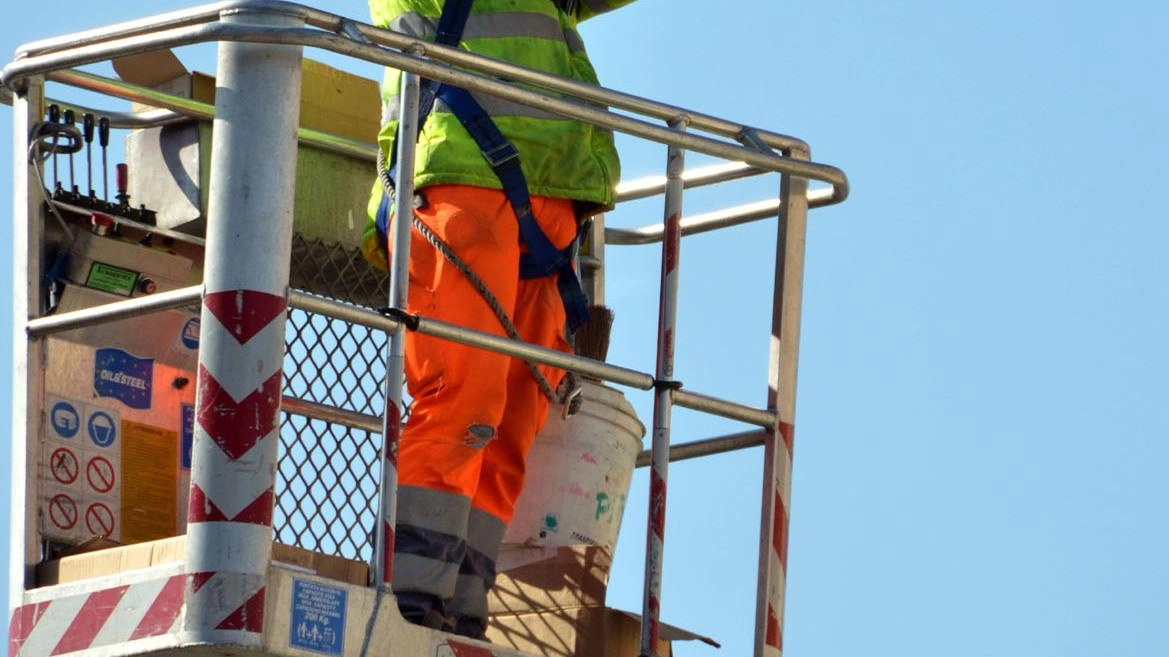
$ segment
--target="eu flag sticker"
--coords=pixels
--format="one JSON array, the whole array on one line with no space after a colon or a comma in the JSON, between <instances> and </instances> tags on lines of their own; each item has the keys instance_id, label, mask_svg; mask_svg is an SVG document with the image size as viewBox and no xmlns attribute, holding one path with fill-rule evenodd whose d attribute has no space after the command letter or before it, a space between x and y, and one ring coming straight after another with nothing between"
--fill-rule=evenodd
<instances>
[{"instance_id":1,"label":"eu flag sticker","mask_svg":"<svg viewBox=\"0 0 1169 657\"><path fill-rule=\"evenodd\" d=\"M151 406L153 362L153 358L140 358L120 349L114 348L101 348L96 351L94 373L94 390L99 397L112 397L135 409L147 409Z\"/></svg>"}]
</instances>

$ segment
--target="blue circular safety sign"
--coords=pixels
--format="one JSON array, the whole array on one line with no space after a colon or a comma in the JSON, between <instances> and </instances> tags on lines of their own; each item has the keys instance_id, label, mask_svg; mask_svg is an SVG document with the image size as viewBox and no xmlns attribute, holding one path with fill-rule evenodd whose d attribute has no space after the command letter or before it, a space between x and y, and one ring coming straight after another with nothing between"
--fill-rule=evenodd
<instances>
[{"instance_id":1,"label":"blue circular safety sign","mask_svg":"<svg viewBox=\"0 0 1169 657\"><path fill-rule=\"evenodd\" d=\"M80 426L80 417L75 407L70 403L66 401L59 401L50 409L50 421L53 428L56 433L63 438L73 438L77 433Z\"/></svg>"},{"instance_id":2,"label":"blue circular safety sign","mask_svg":"<svg viewBox=\"0 0 1169 657\"><path fill-rule=\"evenodd\" d=\"M109 414L99 411L92 414L89 419L87 426L88 434L93 443L99 447L108 447L114 442L117 436L117 431L115 423L112 417Z\"/></svg>"},{"instance_id":3,"label":"blue circular safety sign","mask_svg":"<svg viewBox=\"0 0 1169 657\"><path fill-rule=\"evenodd\" d=\"M181 341L184 347L194 350L199 348L200 325L200 317L193 317L185 323L182 329L181 336Z\"/></svg>"}]
</instances>

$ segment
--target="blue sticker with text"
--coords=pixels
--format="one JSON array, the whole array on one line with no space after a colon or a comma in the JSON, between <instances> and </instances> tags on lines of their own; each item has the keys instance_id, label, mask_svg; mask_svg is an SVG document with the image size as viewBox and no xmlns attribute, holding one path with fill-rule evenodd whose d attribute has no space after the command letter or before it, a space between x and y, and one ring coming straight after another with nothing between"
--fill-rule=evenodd
<instances>
[{"instance_id":1,"label":"blue sticker with text","mask_svg":"<svg viewBox=\"0 0 1169 657\"><path fill-rule=\"evenodd\" d=\"M99 397L114 397L134 409L147 409L151 406L152 388L153 358L139 358L118 348L103 348L97 350L95 355L94 388Z\"/></svg>"},{"instance_id":2,"label":"blue sticker with text","mask_svg":"<svg viewBox=\"0 0 1169 657\"><path fill-rule=\"evenodd\" d=\"M194 406L190 404L181 404L181 461L183 469L190 469L195 419Z\"/></svg>"},{"instance_id":3,"label":"blue sticker with text","mask_svg":"<svg viewBox=\"0 0 1169 657\"><path fill-rule=\"evenodd\" d=\"M342 655L347 601L347 591L341 588L295 578L294 582L289 642L291 646L331 655Z\"/></svg>"},{"instance_id":4,"label":"blue sticker with text","mask_svg":"<svg viewBox=\"0 0 1169 657\"><path fill-rule=\"evenodd\" d=\"M67 401L62 400L54 404L50 410L50 422L55 432L62 438L73 438L77 433L80 426L80 417L78 412L74 405Z\"/></svg>"}]
</instances>

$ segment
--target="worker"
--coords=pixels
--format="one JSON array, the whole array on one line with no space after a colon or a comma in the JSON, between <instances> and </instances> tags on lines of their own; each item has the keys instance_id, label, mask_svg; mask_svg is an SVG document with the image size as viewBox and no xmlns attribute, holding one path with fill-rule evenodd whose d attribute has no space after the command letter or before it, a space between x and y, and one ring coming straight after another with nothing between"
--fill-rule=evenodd
<instances>
[{"instance_id":1,"label":"worker","mask_svg":"<svg viewBox=\"0 0 1169 657\"><path fill-rule=\"evenodd\" d=\"M425 81L422 94L424 119L416 145L415 216L411 237L407 312L505 336L504 323L486 299L495 298L523 341L568 352L564 326L582 322L583 298L570 261L563 258L576 240L581 218L611 205L620 169L611 131L500 98ZM564 371L539 365L537 377L522 360L413 333L405 339L406 381L413 405L400 440L398 459L399 488L392 586L403 616L411 622L482 639L486 627L487 593L494 581L500 544L524 481L525 457L551 406L547 391L559 387ZM597 78L576 28L579 21L634 2L630 0L473 0L462 17L452 17L457 0L369 0L373 23L411 36L457 42L462 49L593 85ZM375 185L363 249L370 262L386 267L393 204L381 183ZM378 139L383 158L392 161L396 140L400 71L386 69L383 87L383 126ZM476 111L489 117L499 134L484 136L481 121L474 135L463 126ZM518 154L489 160L483 152ZM548 252L561 256L550 264Z\"/></svg>"}]
</instances>

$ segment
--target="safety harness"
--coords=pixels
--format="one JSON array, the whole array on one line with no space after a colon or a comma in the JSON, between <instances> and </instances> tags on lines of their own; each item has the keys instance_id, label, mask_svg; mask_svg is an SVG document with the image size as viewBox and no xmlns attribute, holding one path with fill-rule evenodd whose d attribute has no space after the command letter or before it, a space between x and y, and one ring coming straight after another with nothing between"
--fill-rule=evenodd
<instances>
[{"instance_id":1,"label":"safety harness","mask_svg":"<svg viewBox=\"0 0 1169 657\"><path fill-rule=\"evenodd\" d=\"M520 258L520 278L529 279L557 275L557 286L566 311L569 328L574 331L588 319L587 301L573 266L575 242L563 249L557 249L538 225L532 213L529 189L520 164L519 153L513 144L507 140L478 101L466 89L424 78L420 87L419 110L419 127L424 124L438 98L442 100L472 137L500 181L504 193L518 221L520 237L528 250ZM437 26L435 43L456 47L462 36L474 0L446 0ZM389 194L383 196L376 217L377 232L384 244L387 239L390 210ZM387 179L393 181L396 173L396 149L391 153ZM575 0L557 0L558 6L569 11L575 4Z\"/></svg>"}]
</instances>

